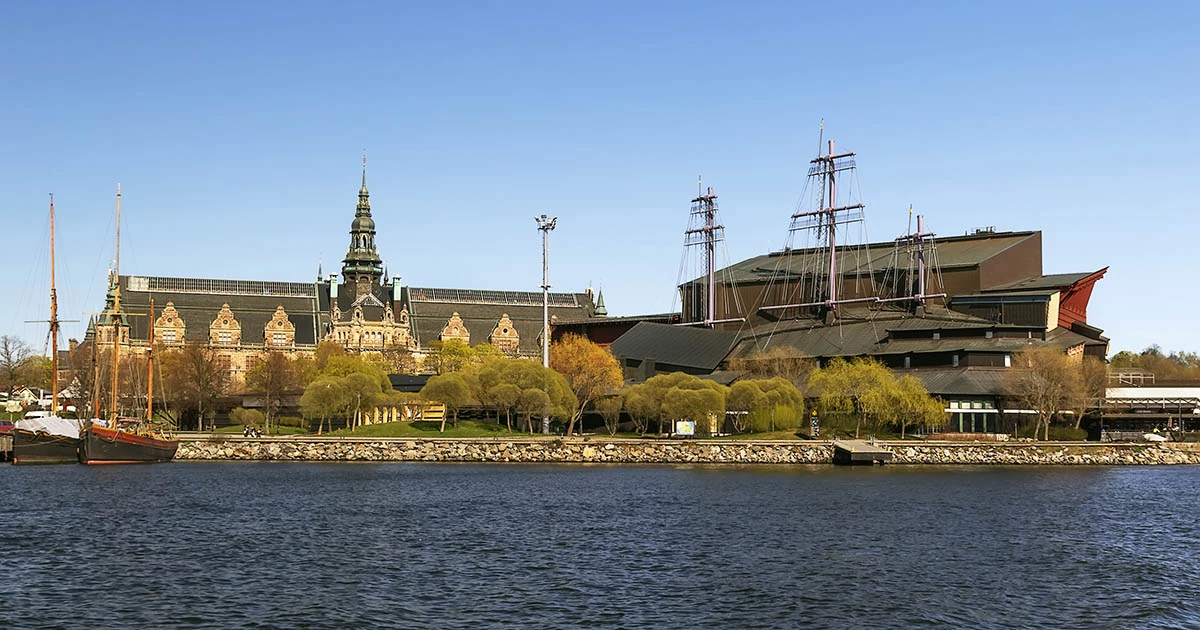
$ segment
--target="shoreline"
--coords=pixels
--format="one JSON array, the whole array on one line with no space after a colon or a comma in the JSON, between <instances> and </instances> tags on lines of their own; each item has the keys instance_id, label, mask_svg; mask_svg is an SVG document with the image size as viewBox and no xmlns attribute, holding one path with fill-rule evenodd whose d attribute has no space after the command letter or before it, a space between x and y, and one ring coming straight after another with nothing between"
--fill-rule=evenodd
<instances>
[{"instance_id":1,"label":"shoreline","mask_svg":"<svg viewBox=\"0 0 1200 630\"><path fill-rule=\"evenodd\" d=\"M515 437L495 438L377 438L213 436L181 438L176 461L325 461L530 463L725 464L833 464L833 443L829 441L776 441L631 439ZM1180 443L1012 442L899 442L879 441L878 445L894 453L890 465L1200 465L1200 444Z\"/></svg>"}]
</instances>

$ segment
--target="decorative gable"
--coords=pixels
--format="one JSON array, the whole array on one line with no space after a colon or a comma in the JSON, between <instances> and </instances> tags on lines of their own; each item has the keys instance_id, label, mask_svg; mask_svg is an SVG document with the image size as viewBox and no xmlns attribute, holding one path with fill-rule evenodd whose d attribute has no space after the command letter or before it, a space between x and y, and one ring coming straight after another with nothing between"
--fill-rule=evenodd
<instances>
[{"instance_id":1,"label":"decorative gable","mask_svg":"<svg viewBox=\"0 0 1200 630\"><path fill-rule=\"evenodd\" d=\"M515 356L519 345L520 337L507 313L504 313L493 330L489 338L489 343L509 356Z\"/></svg>"},{"instance_id":2,"label":"decorative gable","mask_svg":"<svg viewBox=\"0 0 1200 630\"><path fill-rule=\"evenodd\" d=\"M241 329L240 324L235 318L228 303L224 303L217 316L210 325L210 345L239 345L241 341Z\"/></svg>"},{"instance_id":3,"label":"decorative gable","mask_svg":"<svg viewBox=\"0 0 1200 630\"><path fill-rule=\"evenodd\" d=\"M169 301L154 323L154 342L168 346L182 345L186 338L186 328L185 323L173 303Z\"/></svg>"},{"instance_id":4,"label":"decorative gable","mask_svg":"<svg viewBox=\"0 0 1200 630\"><path fill-rule=\"evenodd\" d=\"M446 341L453 339L460 339L465 345L470 345L470 334L460 316L458 312L454 312L439 336L439 340Z\"/></svg>"},{"instance_id":5,"label":"decorative gable","mask_svg":"<svg viewBox=\"0 0 1200 630\"><path fill-rule=\"evenodd\" d=\"M294 346L295 338L295 325L291 323L283 306L279 304L271 320L264 326L264 345L269 348L290 348Z\"/></svg>"}]
</instances>

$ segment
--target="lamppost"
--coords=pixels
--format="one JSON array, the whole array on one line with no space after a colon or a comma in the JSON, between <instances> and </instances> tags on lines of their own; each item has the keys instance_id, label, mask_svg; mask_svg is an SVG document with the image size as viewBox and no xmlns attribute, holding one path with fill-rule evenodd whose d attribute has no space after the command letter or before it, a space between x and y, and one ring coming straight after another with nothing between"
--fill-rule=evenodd
<instances>
[{"instance_id":1,"label":"lamppost","mask_svg":"<svg viewBox=\"0 0 1200 630\"><path fill-rule=\"evenodd\" d=\"M543 366L549 369L549 336L548 291L550 287L548 280L548 233L555 228L557 217L549 217L545 214L535 217L538 228L542 233L543 247L543 282L541 286L543 290L543 329L542 333L543 349ZM543 419L543 434L549 434L549 418L547 414Z\"/></svg>"}]
</instances>

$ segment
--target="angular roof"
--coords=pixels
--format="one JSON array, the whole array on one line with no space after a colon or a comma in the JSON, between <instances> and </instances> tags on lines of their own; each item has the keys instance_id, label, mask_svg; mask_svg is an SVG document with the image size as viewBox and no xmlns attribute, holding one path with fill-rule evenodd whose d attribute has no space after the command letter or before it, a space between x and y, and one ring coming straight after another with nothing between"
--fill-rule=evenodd
<instances>
[{"instance_id":1,"label":"angular roof","mask_svg":"<svg viewBox=\"0 0 1200 630\"><path fill-rule=\"evenodd\" d=\"M315 344L321 327L317 284L311 283L297 283L139 276L122 276L122 310L143 315L130 317L125 320L131 327L131 334L134 339L148 338L150 299L155 300L156 318L171 301L186 325L186 339L205 341L209 339L209 327L225 303L229 304L241 328L242 343L246 346L265 342L264 331L279 306L283 307L295 329L295 343L300 344Z\"/></svg>"},{"instance_id":2,"label":"angular roof","mask_svg":"<svg viewBox=\"0 0 1200 630\"><path fill-rule=\"evenodd\" d=\"M704 328L671 325L649 322L640 322L615 341L611 347L612 354L618 358L631 357L654 359L656 363L707 370L714 370L726 357L738 336L736 332L721 331Z\"/></svg>"},{"instance_id":3,"label":"angular roof","mask_svg":"<svg viewBox=\"0 0 1200 630\"><path fill-rule=\"evenodd\" d=\"M897 376L911 375L920 379L930 393L936 396L957 395L988 396L1000 396L1006 394L1004 378L1007 372L1005 368L962 367L943 369L939 368L923 369L895 370Z\"/></svg>"},{"instance_id":4,"label":"angular roof","mask_svg":"<svg viewBox=\"0 0 1200 630\"><path fill-rule=\"evenodd\" d=\"M1015 282L999 285L984 290L983 293L1050 290L1058 290L1065 289L1097 272L1089 272L1054 274L1020 280Z\"/></svg>"},{"instance_id":5,"label":"angular roof","mask_svg":"<svg viewBox=\"0 0 1200 630\"><path fill-rule=\"evenodd\" d=\"M489 337L503 315L507 314L519 336L518 351L524 354L540 354L539 337L543 327L542 293L526 292L404 287L401 300L408 308L417 341L424 346L437 339L454 313L458 313L470 335L470 345L488 342ZM553 318L577 320L589 318L595 308L586 293L549 293L549 314Z\"/></svg>"},{"instance_id":6,"label":"angular roof","mask_svg":"<svg viewBox=\"0 0 1200 630\"><path fill-rule=\"evenodd\" d=\"M1037 231L985 232L961 236L932 238L938 264L942 269L975 266L1027 240L1039 236ZM816 248L786 250L753 257L731 265L718 271L719 277L725 282L748 283L769 281L773 275L797 275L817 266L817 257L828 257L827 251ZM867 275L868 270L879 272L890 266L895 245L894 241L867 244L864 252L862 246L852 245L840 251L838 265L843 276Z\"/></svg>"}]
</instances>

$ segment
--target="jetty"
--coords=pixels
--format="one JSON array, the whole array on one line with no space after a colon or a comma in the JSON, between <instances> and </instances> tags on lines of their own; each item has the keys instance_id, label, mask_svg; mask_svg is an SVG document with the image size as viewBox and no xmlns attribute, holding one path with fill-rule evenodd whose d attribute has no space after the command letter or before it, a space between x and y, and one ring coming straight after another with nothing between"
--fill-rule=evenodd
<instances>
[{"instance_id":1,"label":"jetty","mask_svg":"<svg viewBox=\"0 0 1200 630\"><path fill-rule=\"evenodd\" d=\"M882 465L892 460L894 454L890 450L862 440L835 440L833 444L834 448L833 463L839 465L869 465L878 464Z\"/></svg>"}]
</instances>

